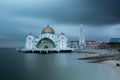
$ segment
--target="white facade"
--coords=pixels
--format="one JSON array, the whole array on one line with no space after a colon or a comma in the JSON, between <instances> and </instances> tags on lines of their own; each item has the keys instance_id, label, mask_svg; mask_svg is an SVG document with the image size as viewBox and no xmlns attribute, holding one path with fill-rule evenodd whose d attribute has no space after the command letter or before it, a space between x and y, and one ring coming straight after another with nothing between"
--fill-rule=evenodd
<instances>
[{"instance_id":1,"label":"white facade","mask_svg":"<svg viewBox=\"0 0 120 80\"><path fill-rule=\"evenodd\" d=\"M60 36L56 35L54 31L50 26L49 28L49 25L43 29L40 35L37 36L39 37L35 37L31 34L28 35L26 39L26 41L25 48L28 49L47 49L56 48L63 49L67 48L67 44L68 46L67 41L67 37L63 34L65 33L61 33Z\"/></svg>"},{"instance_id":2,"label":"white facade","mask_svg":"<svg viewBox=\"0 0 120 80\"><path fill-rule=\"evenodd\" d=\"M26 39L25 49L26 48L33 49L34 47L34 36L31 34L29 34Z\"/></svg>"},{"instance_id":3,"label":"white facade","mask_svg":"<svg viewBox=\"0 0 120 80\"><path fill-rule=\"evenodd\" d=\"M63 34L62 33L59 37L59 47L62 48L67 48L67 44L68 46L67 41L68 41L65 35Z\"/></svg>"}]
</instances>

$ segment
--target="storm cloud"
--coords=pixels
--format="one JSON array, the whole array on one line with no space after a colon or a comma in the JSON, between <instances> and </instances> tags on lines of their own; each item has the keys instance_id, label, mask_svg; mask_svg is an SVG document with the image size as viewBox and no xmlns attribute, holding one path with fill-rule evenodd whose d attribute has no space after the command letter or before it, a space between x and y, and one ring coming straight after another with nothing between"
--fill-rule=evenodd
<instances>
[{"instance_id":1,"label":"storm cloud","mask_svg":"<svg viewBox=\"0 0 120 80\"><path fill-rule=\"evenodd\" d=\"M58 34L62 32L66 33L66 34L70 39L75 40L73 39L78 40L79 35L79 30L80 24L83 24L87 40L91 40L110 41L108 40L112 37L119 37L120 33L119 34L120 26L120 1L118 0L18 0L0 0L0 37L1 45L5 45L7 43L11 44L15 43L14 44L20 43L18 44L24 43L25 39L25 38L29 32L31 32L35 35L39 35L42 28L46 26L48 24L55 29L57 35ZM69 28L69 32L68 30Z\"/></svg>"}]
</instances>

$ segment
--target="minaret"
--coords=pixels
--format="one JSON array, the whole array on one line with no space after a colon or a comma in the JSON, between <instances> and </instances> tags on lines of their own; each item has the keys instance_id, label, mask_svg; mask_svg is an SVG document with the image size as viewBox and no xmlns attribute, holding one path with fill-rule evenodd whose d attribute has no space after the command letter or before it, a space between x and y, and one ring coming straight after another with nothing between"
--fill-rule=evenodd
<instances>
[{"instance_id":1,"label":"minaret","mask_svg":"<svg viewBox=\"0 0 120 80\"><path fill-rule=\"evenodd\" d=\"M59 37L59 44L60 48L67 48L68 43L67 45L67 39L64 33L63 34L63 31Z\"/></svg>"},{"instance_id":2,"label":"minaret","mask_svg":"<svg viewBox=\"0 0 120 80\"><path fill-rule=\"evenodd\" d=\"M83 28L83 25L81 23L80 28L80 34L79 41L79 45L80 49L83 49L85 46L85 36Z\"/></svg>"},{"instance_id":3,"label":"minaret","mask_svg":"<svg viewBox=\"0 0 120 80\"><path fill-rule=\"evenodd\" d=\"M34 35L33 37L32 33L29 33L29 34L26 39L25 49L26 47L26 49L30 49L34 48L34 43L33 45L34 39Z\"/></svg>"}]
</instances>

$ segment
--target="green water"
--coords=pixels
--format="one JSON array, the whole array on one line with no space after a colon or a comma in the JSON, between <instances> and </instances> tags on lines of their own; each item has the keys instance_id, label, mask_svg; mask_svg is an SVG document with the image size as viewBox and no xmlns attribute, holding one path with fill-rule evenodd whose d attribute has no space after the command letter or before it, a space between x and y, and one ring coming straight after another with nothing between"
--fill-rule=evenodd
<instances>
[{"instance_id":1,"label":"green water","mask_svg":"<svg viewBox=\"0 0 120 80\"><path fill-rule=\"evenodd\" d=\"M104 64L96 63L87 63L87 61L76 60L78 59L76 58L83 57L83 55L76 53L68 53L52 54L48 54L44 55L40 54L25 54L16 52L16 50L14 49L0 49L0 80L120 80L120 77L116 70L112 69L113 68L109 66Z\"/></svg>"}]
</instances>

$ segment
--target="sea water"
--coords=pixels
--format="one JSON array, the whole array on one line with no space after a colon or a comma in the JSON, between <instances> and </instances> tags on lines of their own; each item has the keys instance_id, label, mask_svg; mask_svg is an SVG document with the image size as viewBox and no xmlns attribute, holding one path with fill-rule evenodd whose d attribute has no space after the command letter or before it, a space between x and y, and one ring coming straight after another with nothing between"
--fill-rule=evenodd
<instances>
[{"instance_id":1,"label":"sea water","mask_svg":"<svg viewBox=\"0 0 120 80\"><path fill-rule=\"evenodd\" d=\"M77 58L84 57L84 55L76 53L64 53L48 54L44 55L42 54L20 53L15 50L16 49L3 48L1 49L0 50L0 80L120 80L120 77L116 70L109 66L104 64L98 63L88 63L88 61L81 60L77 60L79 59Z\"/></svg>"}]
</instances>

